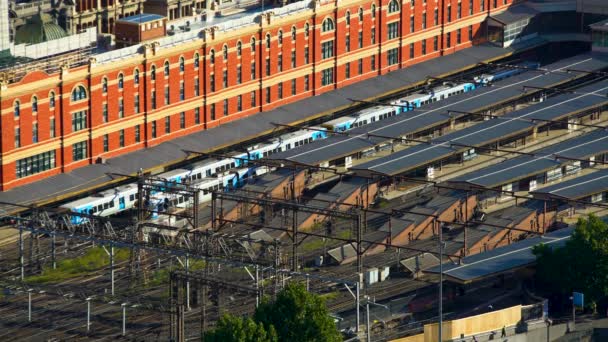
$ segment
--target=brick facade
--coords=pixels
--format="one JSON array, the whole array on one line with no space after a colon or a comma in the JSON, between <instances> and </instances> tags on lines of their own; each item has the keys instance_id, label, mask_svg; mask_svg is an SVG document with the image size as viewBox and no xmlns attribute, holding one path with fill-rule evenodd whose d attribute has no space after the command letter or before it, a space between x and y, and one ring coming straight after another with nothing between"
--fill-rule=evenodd
<instances>
[{"instance_id":1,"label":"brick facade","mask_svg":"<svg viewBox=\"0 0 608 342\"><path fill-rule=\"evenodd\" d=\"M73 68L64 67L61 72L48 75L41 71L30 72L17 82L3 84L0 91L2 140L1 144L2 164L0 175L3 190L97 162L102 158L112 157L274 108L307 97L312 96L462 49L484 40L483 22L490 12L504 10L513 0L484 0L483 11L479 0L408 0L400 2L364 0L360 1L318 2L311 9L276 17L266 11L260 24L232 31L220 32L215 28L206 28L207 36L189 43L161 49L154 43L147 44L143 51L111 63L98 64L93 57L89 64ZM54 162L36 156L54 151ZM73 113L87 111L84 125ZM333 40L333 52L323 52L323 43L330 46ZM15 112L15 101L19 101L19 116ZM19 174L16 169L18 160L22 166ZM15 143L18 127L19 147ZM51 134L52 118L55 123Z\"/></svg>"}]
</instances>

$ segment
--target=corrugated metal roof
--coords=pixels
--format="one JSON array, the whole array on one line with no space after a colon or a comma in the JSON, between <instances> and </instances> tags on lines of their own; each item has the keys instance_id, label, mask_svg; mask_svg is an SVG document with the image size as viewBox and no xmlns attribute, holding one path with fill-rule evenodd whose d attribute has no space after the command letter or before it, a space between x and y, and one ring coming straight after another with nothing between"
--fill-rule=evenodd
<instances>
[{"instance_id":1,"label":"corrugated metal roof","mask_svg":"<svg viewBox=\"0 0 608 342\"><path fill-rule=\"evenodd\" d=\"M520 134L538 125L534 122L522 121L518 119L559 120L582 110L608 103L606 97L596 95L608 92L608 81L602 81L579 89L576 94L564 94L556 96L538 104L510 113L504 118L499 118L482 122L478 124L450 133L436 139L432 139L429 144L421 144L391 154L391 155L358 165L354 170L367 170L371 172L389 175L395 175L416 169L437 160L444 159L467 149L457 146L451 147L453 143L475 146L484 146L503 139Z\"/></svg>"},{"instance_id":2,"label":"corrugated metal roof","mask_svg":"<svg viewBox=\"0 0 608 342\"><path fill-rule=\"evenodd\" d=\"M577 200L600 193L608 191L608 169L604 169L552 185L530 193L535 197L540 198L544 198L548 197L569 200Z\"/></svg>"},{"instance_id":3,"label":"corrugated metal roof","mask_svg":"<svg viewBox=\"0 0 608 342\"><path fill-rule=\"evenodd\" d=\"M532 18L538 14L539 12L525 5L510 7L505 11L498 14L491 15L491 18L500 22L506 25L518 22L524 20Z\"/></svg>"},{"instance_id":4,"label":"corrugated metal roof","mask_svg":"<svg viewBox=\"0 0 608 342\"><path fill-rule=\"evenodd\" d=\"M511 183L555 168L570 162L567 158L557 159L556 155L569 158L579 159L583 159L608 152L608 131L601 130L597 130L590 133L570 139L561 142L533 152L535 155L531 157L526 155L506 160L500 163L492 165L452 179L448 182L457 183L466 183L489 188Z\"/></svg>"},{"instance_id":5,"label":"corrugated metal roof","mask_svg":"<svg viewBox=\"0 0 608 342\"><path fill-rule=\"evenodd\" d=\"M522 95L522 85L541 87L549 87L571 78L573 74L563 73L553 73L541 74L530 71L496 83L491 87L480 88L471 93L460 94L425 106L421 109L396 116L354 129L348 132L348 136L344 135L334 136L322 141L318 141L285 152L272 155L272 159L284 159L308 165L315 165L372 148L388 139L368 137L368 133L390 137L397 137L422 131L426 129L450 121L448 111L475 112L487 107ZM604 55L592 54L585 54L560 61L544 67L550 70L557 70L576 67L586 70L595 70L606 67L608 63L608 57Z\"/></svg>"},{"instance_id":6,"label":"corrugated metal roof","mask_svg":"<svg viewBox=\"0 0 608 342\"><path fill-rule=\"evenodd\" d=\"M537 260L532 251L533 247L541 243L548 245L554 248L563 245L571 236L573 228L566 228L545 235L531 238L485 252L474 255L469 257L465 257L460 265L451 263L443 264L443 274L459 282L468 283L490 276L533 264ZM426 272L433 273L439 273L439 267L434 267Z\"/></svg>"}]
</instances>

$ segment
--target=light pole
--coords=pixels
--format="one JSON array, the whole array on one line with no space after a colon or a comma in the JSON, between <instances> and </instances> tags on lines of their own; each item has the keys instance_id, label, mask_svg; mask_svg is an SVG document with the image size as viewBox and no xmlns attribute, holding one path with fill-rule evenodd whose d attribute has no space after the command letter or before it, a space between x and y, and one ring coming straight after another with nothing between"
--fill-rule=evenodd
<instances>
[{"instance_id":1,"label":"light pole","mask_svg":"<svg viewBox=\"0 0 608 342\"><path fill-rule=\"evenodd\" d=\"M390 310L388 306L371 301L369 296L365 295L366 305L366 320L367 342L371 342L371 334L370 315L369 306L370 304L384 308L387 310Z\"/></svg>"},{"instance_id":2,"label":"light pole","mask_svg":"<svg viewBox=\"0 0 608 342\"><path fill-rule=\"evenodd\" d=\"M32 294L33 288L32 290L31 288L27 290L28 294L28 322L31 322L32 320Z\"/></svg>"},{"instance_id":3,"label":"light pole","mask_svg":"<svg viewBox=\"0 0 608 342\"><path fill-rule=\"evenodd\" d=\"M92 298L91 297L87 297L89 298L86 298L87 306L87 318L86 331L89 332L90 330L90 317L91 309L90 302Z\"/></svg>"},{"instance_id":4,"label":"light pole","mask_svg":"<svg viewBox=\"0 0 608 342\"><path fill-rule=\"evenodd\" d=\"M127 303L123 303L121 304L122 310L122 336L125 336L126 334L126 307Z\"/></svg>"},{"instance_id":5,"label":"light pole","mask_svg":"<svg viewBox=\"0 0 608 342\"><path fill-rule=\"evenodd\" d=\"M439 312L438 335L438 341L443 342L442 334L443 310L443 305L442 301L443 297L443 265L442 261L443 257L443 246L442 231L443 227L441 225L437 225L437 221L438 220L434 219L436 227L438 228L439 244L439 274L440 278L439 283Z\"/></svg>"}]
</instances>

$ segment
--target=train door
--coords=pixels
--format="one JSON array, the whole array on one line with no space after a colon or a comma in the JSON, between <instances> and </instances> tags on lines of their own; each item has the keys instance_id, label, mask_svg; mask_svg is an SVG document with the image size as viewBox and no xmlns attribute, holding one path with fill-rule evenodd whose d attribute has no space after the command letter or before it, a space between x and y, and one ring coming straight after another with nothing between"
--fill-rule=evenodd
<instances>
[{"instance_id":1,"label":"train door","mask_svg":"<svg viewBox=\"0 0 608 342\"><path fill-rule=\"evenodd\" d=\"M120 210L124 210L126 206L125 205L125 199L124 197L120 197L119 200L119 208Z\"/></svg>"}]
</instances>

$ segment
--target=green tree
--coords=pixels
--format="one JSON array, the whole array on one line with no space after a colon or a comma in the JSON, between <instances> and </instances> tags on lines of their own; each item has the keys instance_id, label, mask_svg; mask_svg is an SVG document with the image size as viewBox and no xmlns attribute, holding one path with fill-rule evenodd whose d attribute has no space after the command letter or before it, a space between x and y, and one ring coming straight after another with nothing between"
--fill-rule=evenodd
<instances>
[{"instance_id":1,"label":"green tree","mask_svg":"<svg viewBox=\"0 0 608 342\"><path fill-rule=\"evenodd\" d=\"M533 251L537 258L537 279L544 288L554 293L567 295L574 291L583 292L589 302L598 301L608 296L608 223L591 214L588 218L581 218L578 222L572 236L563 247L553 249L545 245L536 246Z\"/></svg>"},{"instance_id":2,"label":"green tree","mask_svg":"<svg viewBox=\"0 0 608 342\"><path fill-rule=\"evenodd\" d=\"M280 341L300 342L301 341L314 341L323 342L342 341L341 335L328 311L322 298L307 291L303 284L291 283L278 293L275 302L267 300L260 304L255 313L255 320L263 324L268 329L274 327L278 335Z\"/></svg>"},{"instance_id":3,"label":"green tree","mask_svg":"<svg viewBox=\"0 0 608 342\"><path fill-rule=\"evenodd\" d=\"M205 333L203 340L205 342L277 342L278 340L274 327L270 326L267 331L263 324L254 322L251 318L242 318L230 315L224 315L218 322L217 327L209 332Z\"/></svg>"}]
</instances>

